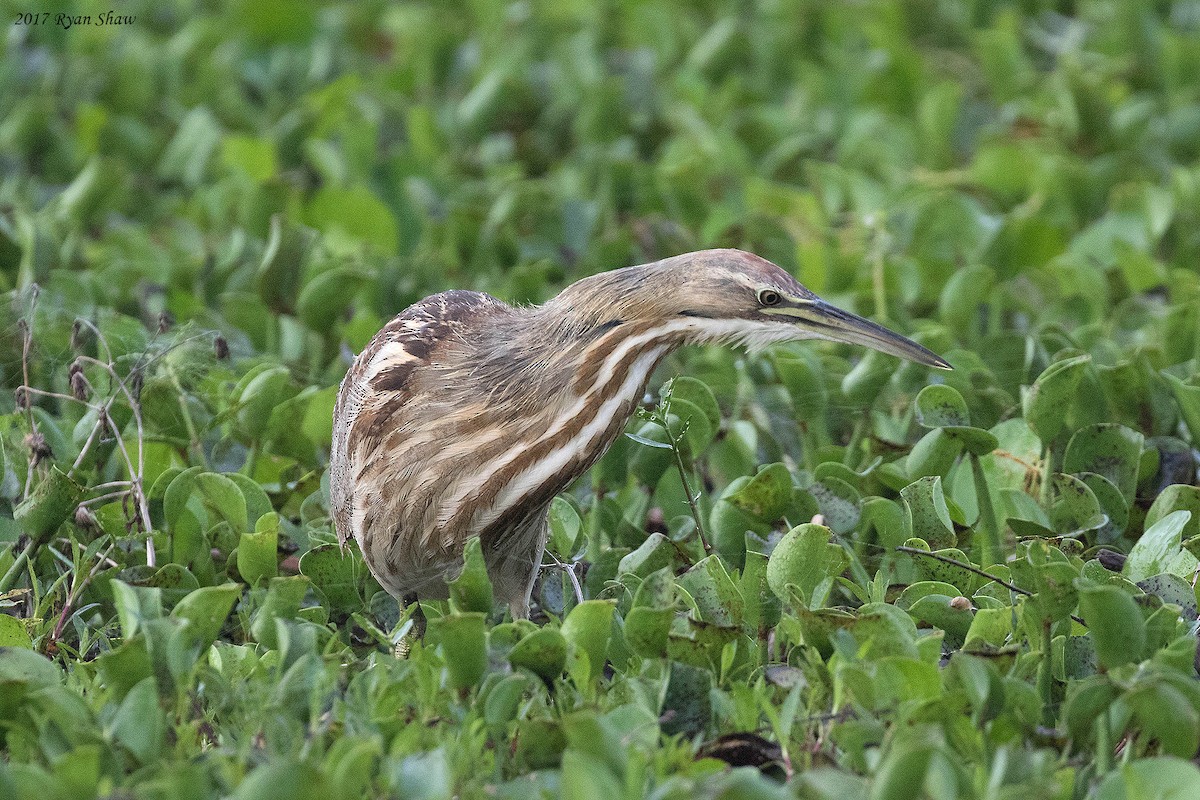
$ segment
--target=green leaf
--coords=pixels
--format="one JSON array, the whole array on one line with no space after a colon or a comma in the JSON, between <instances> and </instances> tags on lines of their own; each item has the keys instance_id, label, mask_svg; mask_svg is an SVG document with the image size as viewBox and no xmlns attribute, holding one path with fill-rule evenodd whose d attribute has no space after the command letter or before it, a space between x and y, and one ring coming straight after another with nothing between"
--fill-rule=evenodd
<instances>
[{"instance_id":1,"label":"green leaf","mask_svg":"<svg viewBox=\"0 0 1200 800\"><path fill-rule=\"evenodd\" d=\"M618 568L618 573L645 576L668 566L674 565L679 558L678 546L661 533L651 533L637 549L621 558Z\"/></svg>"},{"instance_id":2,"label":"green leaf","mask_svg":"<svg viewBox=\"0 0 1200 800\"><path fill-rule=\"evenodd\" d=\"M936 476L945 477L962 452L962 442L947 433L946 429L936 428L929 431L914 445L905 462L908 475L913 479Z\"/></svg>"},{"instance_id":3,"label":"green leaf","mask_svg":"<svg viewBox=\"0 0 1200 800\"><path fill-rule=\"evenodd\" d=\"M970 328L972 320L978 319L979 306L987 301L988 295L995 283L996 275L994 270L986 266L972 265L955 270L943 287L939 300L939 319L944 323L964 332Z\"/></svg>"},{"instance_id":4,"label":"green leaf","mask_svg":"<svg viewBox=\"0 0 1200 800\"><path fill-rule=\"evenodd\" d=\"M691 737L702 734L710 727L712 716L711 693L713 676L708 670L673 661L670 665L670 675L663 700L660 716L663 720L662 730L665 735L683 734Z\"/></svg>"},{"instance_id":5,"label":"green leaf","mask_svg":"<svg viewBox=\"0 0 1200 800\"><path fill-rule=\"evenodd\" d=\"M1200 441L1200 386L1193 385L1168 372L1161 373L1166 379L1170 389L1179 407L1183 419L1194 442Z\"/></svg>"},{"instance_id":6,"label":"green leaf","mask_svg":"<svg viewBox=\"0 0 1200 800\"><path fill-rule=\"evenodd\" d=\"M1110 670L1139 659L1145 643L1145 633L1143 616L1131 596L1120 588L1113 586L1084 586L1079 588L1079 611L1088 627L1101 665Z\"/></svg>"},{"instance_id":7,"label":"green leaf","mask_svg":"<svg viewBox=\"0 0 1200 800\"><path fill-rule=\"evenodd\" d=\"M61 669L44 656L31 650L14 646L2 646L0 650L0 682L23 682L34 688L43 688L62 684L63 674Z\"/></svg>"},{"instance_id":8,"label":"green leaf","mask_svg":"<svg viewBox=\"0 0 1200 800\"><path fill-rule=\"evenodd\" d=\"M252 377L243 387L238 398L237 422L240 430L249 438L258 438L265 432L271 413L275 407L294 394L289 371L284 366L265 368Z\"/></svg>"},{"instance_id":9,"label":"green leaf","mask_svg":"<svg viewBox=\"0 0 1200 800\"><path fill-rule=\"evenodd\" d=\"M20 619L6 614L0 614L0 648L32 648L32 641L28 631Z\"/></svg>"},{"instance_id":10,"label":"green leaf","mask_svg":"<svg viewBox=\"0 0 1200 800\"><path fill-rule=\"evenodd\" d=\"M526 668L550 685L562 674L566 664L568 648L566 640L560 631L553 628L546 627L531 633L519 641L508 654L509 663L515 668Z\"/></svg>"},{"instance_id":11,"label":"green leaf","mask_svg":"<svg viewBox=\"0 0 1200 800\"><path fill-rule=\"evenodd\" d=\"M861 519L861 495L852 485L836 477L827 476L809 486L807 491L817 502L820 513L826 525L836 533L844 535L851 533L858 525Z\"/></svg>"},{"instance_id":12,"label":"green leaf","mask_svg":"<svg viewBox=\"0 0 1200 800\"><path fill-rule=\"evenodd\" d=\"M450 684L454 689L462 691L475 687L486 671L487 659L486 614L479 612L459 612L435 618L429 621L430 638L438 643L443 653L445 666Z\"/></svg>"},{"instance_id":13,"label":"green leaf","mask_svg":"<svg viewBox=\"0 0 1200 800\"><path fill-rule=\"evenodd\" d=\"M966 403L960 393L952 387L942 384L925 386L917 396L915 402L916 417L919 424L929 429L951 426L970 426L970 418Z\"/></svg>"},{"instance_id":14,"label":"green leaf","mask_svg":"<svg viewBox=\"0 0 1200 800\"><path fill-rule=\"evenodd\" d=\"M1108 521L1094 493L1082 480L1073 476L1055 472L1051 478L1055 493L1055 498L1050 510L1050 517L1054 530L1061 536L1076 536L1100 528Z\"/></svg>"},{"instance_id":15,"label":"green leaf","mask_svg":"<svg viewBox=\"0 0 1200 800\"><path fill-rule=\"evenodd\" d=\"M576 552L582 527L582 521L574 506L569 502L560 496L554 498L551 502L548 518L550 528L549 545L550 550L565 559L570 559Z\"/></svg>"},{"instance_id":16,"label":"green leaf","mask_svg":"<svg viewBox=\"0 0 1200 800\"><path fill-rule=\"evenodd\" d=\"M719 556L713 555L701 560L677 579L677 584L689 593L699 612L701 620L726 627L739 625L744 613L744 606L741 593L727 572Z\"/></svg>"},{"instance_id":17,"label":"green leaf","mask_svg":"<svg viewBox=\"0 0 1200 800\"><path fill-rule=\"evenodd\" d=\"M260 484L248 476L237 472L222 473L222 475L232 481L240 491L246 504L246 520L248 528L255 529L262 516L273 513L273 506L269 497Z\"/></svg>"},{"instance_id":18,"label":"green leaf","mask_svg":"<svg viewBox=\"0 0 1200 800\"><path fill-rule=\"evenodd\" d=\"M931 594L917 600L907 611L914 619L947 632L946 642L949 647L956 648L963 644L973 622L973 615L969 608L960 608L953 605L954 596Z\"/></svg>"},{"instance_id":19,"label":"green leaf","mask_svg":"<svg viewBox=\"0 0 1200 800\"><path fill-rule=\"evenodd\" d=\"M1089 472L1098 474L1106 478L1120 490L1127 503L1132 506L1137 482L1138 470L1144 438L1142 434L1117 424L1098 424L1082 428L1072 436L1064 456L1063 471L1074 474Z\"/></svg>"},{"instance_id":20,"label":"green leaf","mask_svg":"<svg viewBox=\"0 0 1200 800\"><path fill-rule=\"evenodd\" d=\"M621 785L611 771L606 768L602 761L588 754L568 747L562 754L562 773L561 797L565 800L591 800L598 797L622 797Z\"/></svg>"},{"instance_id":21,"label":"green leaf","mask_svg":"<svg viewBox=\"0 0 1200 800\"><path fill-rule=\"evenodd\" d=\"M914 537L922 539L935 548L953 546L956 542L956 537L945 499L940 476L921 478L901 490L901 496L909 512L910 529Z\"/></svg>"},{"instance_id":22,"label":"green leaf","mask_svg":"<svg viewBox=\"0 0 1200 800\"><path fill-rule=\"evenodd\" d=\"M236 134L226 134L221 149L221 160L227 166L239 169L256 182L264 182L275 176L279 166L273 140Z\"/></svg>"},{"instance_id":23,"label":"green leaf","mask_svg":"<svg viewBox=\"0 0 1200 800\"><path fill-rule=\"evenodd\" d=\"M114 579L111 583L113 597L124 638L128 639L134 636L143 623L163 617L162 598L162 590L156 587L146 588L133 586Z\"/></svg>"},{"instance_id":24,"label":"green leaf","mask_svg":"<svg viewBox=\"0 0 1200 800\"><path fill-rule=\"evenodd\" d=\"M1181 550L1182 534L1191 517L1191 511L1180 511L1171 512L1145 531L1132 548L1121 572L1132 581L1137 582L1159 573L1167 571L1171 561Z\"/></svg>"},{"instance_id":25,"label":"green leaf","mask_svg":"<svg viewBox=\"0 0 1200 800\"><path fill-rule=\"evenodd\" d=\"M642 445L656 449L671 450L672 448L668 442L654 440L641 435L627 432L624 436Z\"/></svg>"},{"instance_id":26,"label":"green leaf","mask_svg":"<svg viewBox=\"0 0 1200 800\"><path fill-rule=\"evenodd\" d=\"M529 677L520 673L506 676L488 689L484 703L484 720L490 726L502 727L516 718L522 697L530 687ZM562 656L565 662L565 643Z\"/></svg>"},{"instance_id":27,"label":"green leaf","mask_svg":"<svg viewBox=\"0 0 1200 800\"><path fill-rule=\"evenodd\" d=\"M188 112L165 149L159 162L158 173L162 178L178 181L191 188L197 187L204 179L207 166L221 140L221 132L218 123L209 109L199 105Z\"/></svg>"},{"instance_id":28,"label":"green leaf","mask_svg":"<svg viewBox=\"0 0 1200 800\"><path fill-rule=\"evenodd\" d=\"M385 256L396 256L399 244L399 231L396 220L390 209L366 187L339 188L332 186L325 186L316 192L305 210L305 221L325 233L363 242Z\"/></svg>"},{"instance_id":29,"label":"green leaf","mask_svg":"<svg viewBox=\"0 0 1200 800\"><path fill-rule=\"evenodd\" d=\"M1182 758L1190 758L1195 754L1200 743L1200 712L1186 695L1166 681L1159 681L1139 688L1128 694L1127 700L1141 725L1147 732L1160 742L1166 753Z\"/></svg>"},{"instance_id":30,"label":"green leaf","mask_svg":"<svg viewBox=\"0 0 1200 800\"><path fill-rule=\"evenodd\" d=\"M86 491L56 466L52 466L46 477L36 484L29 496L13 509L13 519L20 525L23 532L35 541L41 542L54 534L63 522L74 513L76 507Z\"/></svg>"},{"instance_id":31,"label":"green leaf","mask_svg":"<svg viewBox=\"0 0 1200 800\"><path fill-rule=\"evenodd\" d=\"M810 523L805 523L794 528L785 535L776 546L767 563L766 580L773 593L785 602L790 600L789 586L796 586L807 605L811 607L818 586L841 572L844 561L839 548L831 543L832 531L827 527Z\"/></svg>"},{"instance_id":32,"label":"green leaf","mask_svg":"<svg viewBox=\"0 0 1200 800\"><path fill-rule=\"evenodd\" d=\"M225 622L241 595L242 587L234 582L217 586L202 587L191 592L178 602L170 615L188 621L190 630L200 643L202 650L206 650L216 641Z\"/></svg>"},{"instance_id":33,"label":"green leaf","mask_svg":"<svg viewBox=\"0 0 1200 800\"><path fill-rule=\"evenodd\" d=\"M309 580L302 576L270 578L264 601L252 619L250 628L251 634L257 641L269 648L274 649L279 646L277 620L288 620L295 619L300 607L300 603L309 587Z\"/></svg>"},{"instance_id":34,"label":"green leaf","mask_svg":"<svg viewBox=\"0 0 1200 800\"><path fill-rule=\"evenodd\" d=\"M193 485L202 498L206 506L214 512L221 519L229 523L234 532L241 533L248 530L248 517L246 500L237 483L228 476L209 472L202 472L195 476Z\"/></svg>"},{"instance_id":35,"label":"green leaf","mask_svg":"<svg viewBox=\"0 0 1200 800\"><path fill-rule=\"evenodd\" d=\"M350 548L344 549L334 544L323 544L309 550L299 560L300 573L310 579L314 587L318 589L333 609L349 609L358 607L361 603L360 587L365 566L358 555Z\"/></svg>"},{"instance_id":36,"label":"green leaf","mask_svg":"<svg viewBox=\"0 0 1200 800\"><path fill-rule=\"evenodd\" d=\"M672 608L659 608L647 606L636 606L629 611L625 618L624 633L626 642L633 653L646 658L665 658L668 651L668 636L677 612Z\"/></svg>"},{"instance_id":37,"label":"green leaf","mask_svg":"<svg viewBox=\"0 0 1200 800\"><path fill-rule=\"evenodd\" d=\"M1163 489L1156 498L1146 514L1145 527L1149 529L1173 511L1184 510L1191 512L1191 516L1183 531L1183 538L1187 539L1200 534L1200 487L1180 484L1172 484Z\"/></svg>"},{"instance_id":38,"label":"green leaf","mask_svg":"<svg viewBox=\"0 0 1200 800\"><path fill-rule=\"evenodd\" d=\"M695 378L687 376L680 376L672 379L670 383L670 395L672 402L679 400L688 402L703 413L710 426L714 429L721 423L721 414L719 405L715 396L707 384Z\"/></svg>"},{"instance_id":39,"label":"green leaf","mask_svg":"<svg viewBox=\"0 0 1200 800\"><path fill-rule=\"evenodd\" d=\"M1117 768L1102 780L1094 795L1097 800L1179 800L1200 795L1200 768L1185 759L1169 756L1135 759Z\"/></svg>"},{"instance_id":40,"label":"green leaf","mask_svg":"<svg viewBox=\"0 0 1200 800\"><path fill-rule=\"evenodd\" d=\"M322 773L308 764L289 757L283 757L266 763L254 769L238 786L233 795L234 800L318 800L330 796L326 781Z\"/></svg>"},{"instance_id":41,"label":"green leaf","mask_svg":"<svg viewBox=\"0 0 1200 800\"><path fill-rule=\"evenodd\" d=\"M612 628L613 602L606 600L586 600L571 609L563 623L561 631L563 636L571 646L573 654L569 670L577 685L582 686L599 677L603 671Z\"/></svg>"},{"instance_id":42,"label":"green leaf","mask_svg":"<svg viewBox=\"0 0 1200 800\"><path fill-rule=\"evenodd\" d=\"M254 586L263 580L275 577L278 573L278 542L280 526L279 514L272 512L259 518L253 533L245 532L240 536L236 556L238 572L247 585Z\"/></svg>"},{"instance_id":43,"label":"green leaf","mask_svg":"<svg viewBox=\"0 0 1200 800\"><path fill-rule=\"evenodd\" d=\"M1022 401L1024 417L1029 426L1045 444L1054 441L1065 428L1068 416L1078 401L1078 388L1091 362L1091 356L1083 355L1058 361L1048 367L1025 393ZM1071 473L1079 470L1067 468Z\"/></svg>"},{"instance_id":44,"label":"green leaf","mask_svg":"<svg viewBox=\"0 0 1200 800\"><path fill-rule=\"evenodd\" d=\"M927 746L914 746L906 744L891 748L873 778L870 796L871 800L907 800L913 796L914 787L921 787L925 782L933 751Z\"/></svg>"},{"instance_id":45,"label":"green leaf","mask_svg":"<svg viewBox=\"0 0 1200 800\"><path fill-rule=\"evenodd\" d=\"M449 585L451 605L456 611L490 613L494 606L493 588L482 552L482 546L478 537L471 537L466 543L464 551L464 565L461 572Z\"/></svg>"},{"instance_id":46,"label":"green leaf","mask_svg":"<svg viewBox=\"0 0 1200 800\"><path fill-rule=\"evenodd\" d=\"M108 727L109 735L143 764L150 764L158 758L164 743L166 720L159 703L157 686L154 678L149 677L140 681L127 693Z\"/></svg>"},{"instance_id":47,"label":"green leaf","mask_svg":"<svg viewBox=\"0 0 1200 800\"><path fill-rule=\"evenodd\" d=\"M792 476L783 463L773 463L763 467L750 480L734 493L726 495L724 499L743 512L761 521L770 522L781 517L791 500L793 485Z\"/></svg>"},{"instance_id":48,"label":"green leaf","mask_svg":"<svg viewBox=\"0 0 1200 800\"><path fill-rule=\"evenodd\" d=\"M348 267L334 267L318 274L306 283L301 291L296 304L296 315L309 330L325 335L333 330L338 317L353 299L359 288L367 282L369 276L359 269Z\"/></svg>"}]
</instances>

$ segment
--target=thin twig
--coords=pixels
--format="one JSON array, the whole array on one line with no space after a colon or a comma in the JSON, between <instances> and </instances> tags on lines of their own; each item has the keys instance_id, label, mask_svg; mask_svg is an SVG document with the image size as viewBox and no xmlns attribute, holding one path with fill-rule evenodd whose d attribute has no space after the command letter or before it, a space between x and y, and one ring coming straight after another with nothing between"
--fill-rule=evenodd
<instances>
[{"instance_id":1,"label":"thin twig","mask_svg":"<svg viewBox=\"0 0 1200 800\"><path fill-rule=\"evenodd\" d=\"M89 487L88 488L92 491L98 491L108 489L113 489L122 488L127 489L131 487L133 481L119 480L99 484Z\"/></svg>"},{"instance_id":2,"label":"thin twig","mask_svg":"<svg viewBox=\"0 0 1200 800\"><path fill-rule=\"evenodd\" d=\"M29 386L29 356L32 344L32 332L37 302L40 292L39 284L33 283L30 288L31 296L28 315L22 333L22 393L28 392ZM22 497L28 499L34 479L34 473L38 459L35 447L30 448L28 467ZM32 403L26 393L22 398L22 402L25 408L31 435L35 436L39 433L35 417L32 410Z\"/></svg>"},{"instance_id":3,"label":"thin twig","mask_svg":"<svg viewBox=\"0 0 1200 800\"><path fill-rule=\"evenodd\" d=\"M545 554L549 556L554 563L546 566L553 566L565 571L570 580L576 599L577 604L583 603L583 594L581 586L575 573L575 563L568 564L559 559L553 552L546 550Z\"/></svg>"},{"instance_id":4,"label":"thin twig","mask_svg":"<svg viewBox=\"0 0 1200 800\"><path fill-rule=\"evenodd\" d=\"M668 422L670 407L671 395L668 391L659 423L666 433L686 497L697 529L697 533L706 554L712 553L712 547L705 533L700 511L697 504L699 493L693 494L691 489L678 440L670 429Z\"/></svg>"},{"instance_id":5,"label":"thin twig","mask_svg":"<svg viewBox=\"0 0 1200 800\"><path fill-rule=\"evenodd\" d=\"M105 550L97 555L96 563L83 579L79 581L77 573L74 579L58 620L50 636L48 646L56 643L61 636L68 620L70 612L78 598L105 564L111 561L108 557L116 542L111 542Z\"/></svg>"},{"instance_id":6,"label":"thin twig","mask_svg":"<svg viewBox=\"0 0 1200 800\"><path fill-rule=\"evenodd\" d=\"M138 451L136 468L120 432L111 422L111 417L106 414L101 415L101 421L107 420L107 426L111 431L124 459L128 471L132 478L131 492L138 510L143 531L146 535L146 553L148 566L156 566L156 560L153 544L153 529L143 485L144 463L144 433L139 401L133 397L126 384L130 376L134 375L141 366L135 366L124 379L117 375L115 368L111 362L107 363L85 356L79 356L80 360L93 364L107 371L111 379L116 380L119 391L124 395L133 415L137 431Z\"/></svg>"},{"instance_id":7,"label":"thin twig","mask_svg":"<svg viewBox=\"0 0 1200 800\"><path fill-rule=\"evenodd\" d=\"M131 489L125 489L107 493L94 497L85 499L78 504L80 506L86 506L110 500L113 500L124 497L130 494Z\"/></svg>"},{"instance_id":8,"label":"thin twig","mask_svg":"<svg viewBox=\"0 0 1200 800\"><path fill-rule=\"evenodd\" d=\"M80 400L72 395L39 389L26 385L21 387L23 391L34 395L79 403L92 410L98 411L100 406L96 405Z\"/></svg>"},{"instance_id":9,"label":"thin twig","mask_svg":"<svg viewBox=\"0 0 1200 800\"><path fill-rule=\"evenodd\" d=\"M1024 589L1013 584L994 574L988 572L973 565L932 552L906 546L896 546L896 551L927 557L951 565L958 567L995 582L1016 593L1024 596L1033 597L1035 593ZM1071 619L1086 627L1086 622L1081 618L1072 614Z\"/></svg>"}]
</instances>

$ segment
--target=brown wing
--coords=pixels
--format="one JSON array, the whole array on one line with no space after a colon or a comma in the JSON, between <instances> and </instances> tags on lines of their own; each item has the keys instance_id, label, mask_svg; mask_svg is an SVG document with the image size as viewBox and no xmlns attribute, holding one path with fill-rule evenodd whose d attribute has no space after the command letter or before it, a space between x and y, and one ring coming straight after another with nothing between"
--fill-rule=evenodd
<instances>
[{"instance_id":1,"label":"brown wing","mask_svg":"<svg viewBox=\"0 0 1200 800\"><path fill-rule=\"evenodd\" d=\"M334 424L330 466L331 503L339 541L344 546L352 536L362 542L362 531L354 530L353 502L356 491L355 476L364 453L380 441L391 427L392 418L403 405L411 400L414 392L414 375L436 359L439 348L448 342L466 337L472 322L482 314L508 310L508 306L488 295L472 291L453 290L428 297L400 313L376 334L354 361L341 384L334 411Z\"/></svg>"}]
</instances>

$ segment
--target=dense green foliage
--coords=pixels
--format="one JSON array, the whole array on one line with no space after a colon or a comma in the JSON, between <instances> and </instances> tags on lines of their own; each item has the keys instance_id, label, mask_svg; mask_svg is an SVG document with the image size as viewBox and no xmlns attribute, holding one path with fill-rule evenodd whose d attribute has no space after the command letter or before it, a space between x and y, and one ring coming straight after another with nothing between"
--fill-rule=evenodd
<instances>
[{"instance_id":1,"label":"dense green foliage","mask_svg":"<svg viewBox=\"0 0 1200 800\"><path fill-rule=\"evenodd\" d=\"M1195 665L1200 505L1195 469L1200 417L1200 6L1187 0L761 2L348 2L319 7L273 0L123 4L127 25L55 18L109 10L81 0L31 24L9 6L0 72L0 361L0 797L84 798L130 791L140 797L604 797L1149 798L1200 795L1200 690ZM595 272L709 246L738 246L778 262L827 299L911 334L957 367L942 374L842 345L779 346L755 358L714 348L684 351L664 365L655 386L677 377L592 473L553 506L551 552L566 568L544 570L540 624L503 621L474 551L451 602L428 606L429 633L401 660L392 651L409 626L357 558L333 544L326 473L334 393L348 360L391 314L432 291L463 286L530 303ZM681 477L699 494L693 514Z\"/></svg>"}]
</instances>

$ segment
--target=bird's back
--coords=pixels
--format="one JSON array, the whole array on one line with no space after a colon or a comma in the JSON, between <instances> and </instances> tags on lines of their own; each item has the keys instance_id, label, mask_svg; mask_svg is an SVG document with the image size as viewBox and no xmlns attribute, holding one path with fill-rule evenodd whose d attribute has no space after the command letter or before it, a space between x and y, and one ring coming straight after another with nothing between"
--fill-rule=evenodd
<instances>
[{"instance_id":1,"label":"bird's back","mask_svg":"<svg viewBox=\"0 0 1200 800\"><path fill-rule=\"evenodd\" d=\"M510 307L486 294L456 289L428 297L402 312L381 329L358 355L341 384L335 408L330 467L331 506L340 543L355 538L373 572L393 594L418 590L420 586L389 586L386 576L400 571L426 548L412 547L430 530L437 488L429 485L428 463L452 451L455 434L471 411L457 397L453 404L446 402L455 389L438 379L438 373L456 370L469 359L473 344L489 327L489 323L512 312ZM415 564L436 583L435 565Z\"/></svg>"}]
</instances>

